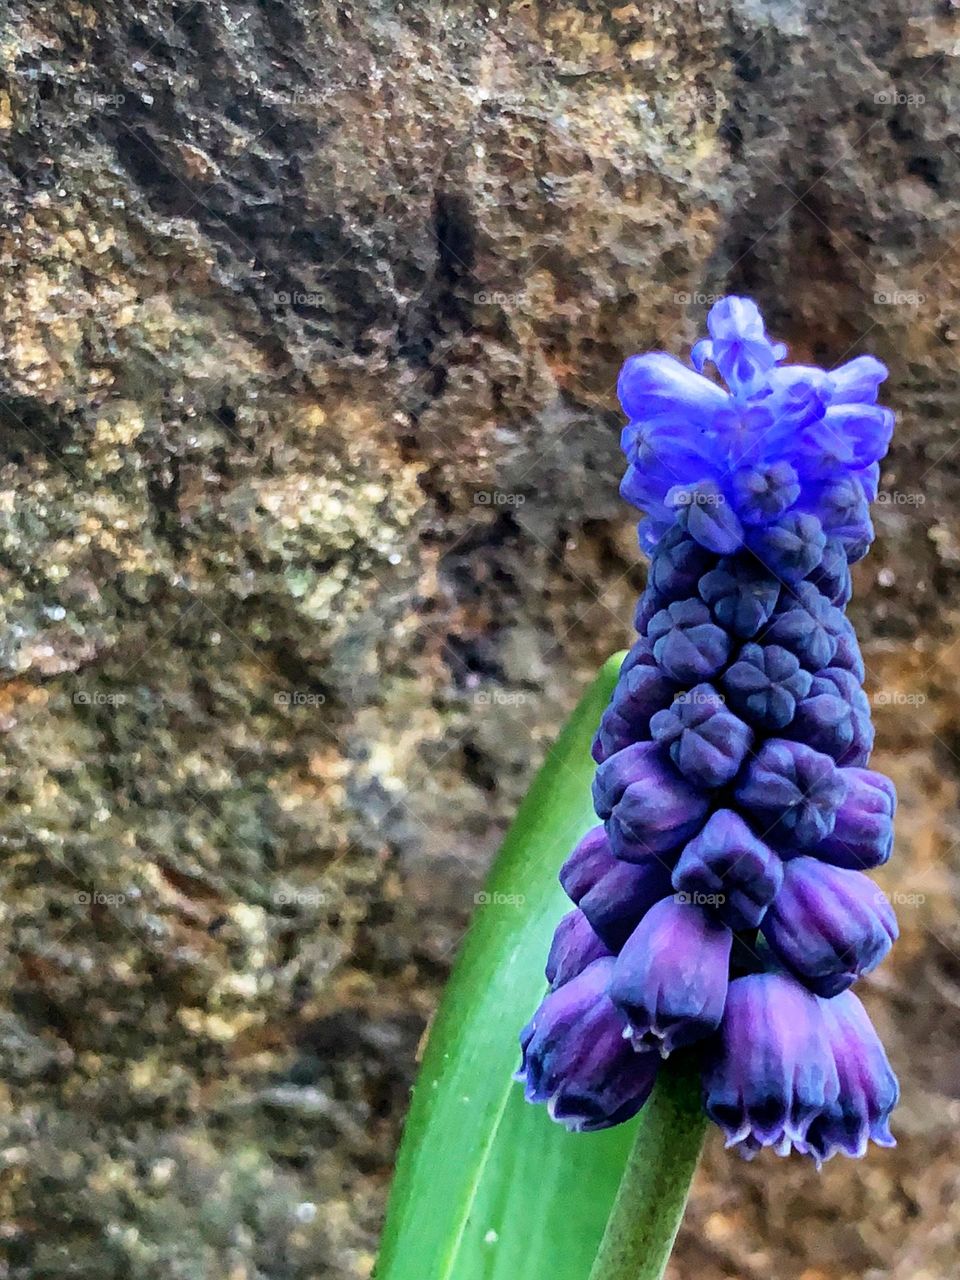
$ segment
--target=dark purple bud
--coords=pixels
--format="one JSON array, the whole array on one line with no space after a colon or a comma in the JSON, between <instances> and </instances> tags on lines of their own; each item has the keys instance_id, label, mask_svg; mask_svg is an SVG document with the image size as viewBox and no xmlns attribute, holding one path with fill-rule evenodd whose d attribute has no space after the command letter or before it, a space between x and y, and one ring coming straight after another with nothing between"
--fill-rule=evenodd
<instances>
[{"instance_id":1,"label":"dark purple bud","mask_svg":"<svg viewBox=\"0 0 960 1280\"><path fill-rule=\"evenodd\" d=\"M726 1133L726 1147L739 1147L749 1156L762 1147L773 1147L780 1155L788 1155L792 1147L805 1152L805 1138L813 1123L838 1101L839 1081L821 1003L790 976L763 972L731 981L721 1031L713 1046L704 1078L706 1112Z\"/></svg>"},{"instance_id":2,"label":"dark purple bud","mask_svg":"<svg viewBox=\"0 0 960 1280\"><path fill-rule=\"evenodd\" d=\"M760 560L777 578L786 583L795 583L810 574L822 560L826 539L819 521L814 515L790 511L775 524L756 530L751 539L751 547Z\"/></svg>"},{"instance_id":3,"label":"dark purple bud","mask_svg":"<svg viewBox=\"0 0 960 1280\"><path fill-rule=\"evenodd\" d=\"M615 862L603 825L599 824L590 829L580 840L568 856L559 873L559 881L565 892L575 905L579 905L581 898L609 871L611 864Z\"/></svg>"},{"instance_id":4,"label":"dark purple bud","mask_svg":"<svg viewBox=\"0 0 960 1280\"><path fill-rule=\"evenodd\" d=\"M803 744L779 739L766 741L747 766L745 779L735 792L738 801L761 828L765 837L777 848L805 848L818 844L833 831L837 812L846 793L846 782L830 757Z\"/></svg>"},{"instance_id":5,"label":"dark purple bud","mask_svg":"<svg viewBox=\"0 0 960 1280\"><path fill-rule=\"evenodd\" d=\"M709 609L697 598L672 604L653 618L648 627L648 637L653 644L654 655L663 669L678 682L694 683L713 677L728 663L731 647L730 637L723 630L712 622Z\"/></svg>"},{"instance_id":6,"label":"dark purple bud","mask_svg":"<svg viewBox=\"0 0 960 1280\"><path fill-rule=\"evenodd\" d=\"M796 656L778 645L746 644L742 649L738 659L724 674L722 684L729 705L740 715L756 727L769 732L784 728L794 717L797 701L809 692L813 676L802 668Z\"/></svg>"},{"instance_id":7,"label":"dark purple bud","mask_svg":"<svg viewBox=\"0 0 960 1280\"><path fill-rule=\"evenodd\" d=\"M739 815L729 810L719 810L710 817L700 834L686 845L674 871L672 883L676 891L688 894L694 903L716 898L714 909L718 918L735 930L756 928L779 890L783 877L782 861L768 846L757 838Z\"/></svg>"},{"instance_id":8,"label":"dark purple bud","mask_svg":"<svg viewBox=\"0 0 960 1280\"><path fill-rule=\"evenodd\" d=\"M601 958L563 986L547 995L521 1034L522 1062L516 1078L524 1084L527 1101L547 1104L551 1117L573 1131L594 1131L621 1123L639 1112L652 1089L659 1063L656 1054L637 1054L623 1034L625 1023L605 994L614 961Z\"/></svg>"},{"instance_id":9,"label":"dark purple bud","mask_svg":"<svg viewBox=\"0 0 960 1280\"><path fill-rule=\"evenodd\" d=\"M638 601L634 614L634 628L641 637L645 634L648 625L653 616L664 607L666 600L649 582Z\"/></svg>"},{"instance_id":10,"label":"dark purple bud","mask_svg":"<svg viewBox=\"0 0 960 1280\"><path fill-rule=\"evenodd\" d=\"M836 762L841 763L855 740L854 707L842 696L833 682L820 676L814 677L810 693L798 703L794 719L789 727L789 736L831 756Z\"/></svg>"},{"instance_id":11,"label":"dark purple bud","mask_svg":"<svg viewBox=\"0 0 960 1280\"><path fill-rule=\"evenodd\" d=\"M699 584L699 595L711 609L717 623L740 638L751 638L768 622L778 601L780 589L779 583L756 565L750 566L735 559L725 557L717 566L701 578Z\"/></svg>"},{"instance_id":12,"label":"dark purple bud","mask_svg":"<svg viewBox=\"0 0 960 1280\"><path fill-rule=\"evenodd\" d=\"M871 717L870 703L858 680L852 672L836 667L830 667L821 671L816 679L826 682L850 706L852 741L841 756L835 757L838 763L844 766L858 767L866 764L872 751L875 735Z\"/></svg>"},{"instance_id":13,"label":"dark purple bud","mask_svg":"<svg viewBox=\"0 0 960 1280\"><path fill-rule=\"evenodd\" d=\"M865 677L865 669L859 644L853 627L848 618L841 616L840 621L831 629L838 644L830 665L849 671L862 683Z\"/></svg>"},{"instance_id":14,"label":"dark purple bud","mask_svg":"<svg viewBox=\"0 0 960 1280\"><path fill-rule=\"evenodd\" d=\"M627 672L638 666L656 667L656 660L653 654L652 644L642 634L630 648L620 667L620 677L624 676Z\"/></svg>"},{"instance_id":15,"label":"dark purple bud","mask_svg":"<svg viewBox=\"0 0 960 1280\"><path fill-rule=\"evenodd\" d=\"M664 753L656 742L640 740L609 756L597 769L592 786L592 794L595 811L602 820L609 817L629 786L637 782L653 785L663 771L665 763Z\"/></svg>"},{"instance_id":16,"label":"dark purple bud","mask_svg":"<svg viewBox=\"0 0 960 1280\"><path fill-rule=\"evenodd\" d=\"M640 1050L657 1047L664 1058L677 1047L697 1041L716 1029L723 1014L732 935L728 929L696 906L669 898L650 909L624 946L614 965L608 991L611 999L626 1018L634 1047Z\"/></svg>"},{"instance_id":17,"label":"dark purple bud","mask_svg":"<svg viewBox=\"0 0 960 1280\"><path fill-rule=\"evenodd\" d=\"M687 780L702 788L711 789L726 785L736 776L751 745L753 735L749 727L726 709L724 698L709 684L704 683L677 695L669 708L656 713L650 720L650 732L653 738L667 748L674 765Z\"/></svg>"},{"instance_id":18,"label":"dark purple bud","mask_svg":"<svg viewBox=\"0 0 960 1280\"><path fill-rule=\"evenodd\" d=\"M598 769L594 782L594 802L598 816L607 819L607 832L613 854L629 862L640 862L649 857L668 853L686 842L700 827L709 807L708 799L678 774L657 743L648 742L629 747L606 760Z\"/></svg>"},{"instance_id":19,"label":"dark purple bud","mask_svg":"<svg viewBox=\"0 0 960 1280\"><path fill-rule=\"evenodd\" d=\"M839 1080L839 1094L810 1125L806 1137L807 1148L819 1163L840 1151L851 1157L862 1157L866 1152L869 1140L884 1148L896 1145L889 1127L889 1118L899 1099L899 1086L884 1049L864 1007L853 992L848 991L832 999L820 1001Z\"/></svg>"},{"instance_id":20,"label":"dark purple bud","mask_svg":"<svg viewBox=\"0 0 960 1280\"><path fill-rule=\"evenodd\" d=\"M581 911L573 910L563 917L556 928L547 961L545 975L552 988L556 989L578 976L594 961L611 955L610 951L596 934Z\"/></svg>"},{"instance_id":21,"label":"dark purple bud","mask_svg":"<svg viewBox=\"0 0 960 1280\"><path fill-rule=\"evenodd\" d=\"M846 795L838 811L833 833L810 851L814 856L836 866L862 870L868 870L886 863L890 856L893 844L893 819L896 807L896 793L892 782L883 775L863 768L844 768L841 772L847 787Z\"/></svg>"},{"instance_id":22,"label":"dark purple bud","mask_svg":"<svg viewBox=\"0 0 960 1280\"><path fill-rule=\"evenodd\" d=\"M702 481L695 485L677 485L666 494L666 505L673 509L677 525L703 547L718 555L731 554L743 545L743 529L735 510L717 484L711 481Z\"/></svg>"},{"instance_id":23,"label":"dark purple bud","mask_svg":"<svg viewBox=\"0 0 960 1280\"><path fill-rule=\"evenodd\" d=\"M735 504L742 520L748 524L765 524L782 516L799 498L801 490L796 470L789 462L782 461L771 464L750 468L741 468L734 473L731 484Z\"/></svg>"},{"instance_id":24,"label":"dark purple bud","mask_svg":"<svg viewBox=\"0 0 960 1280\"><path fill-rule=\"evenodd\" d=\"M842 617L810 583L800 583L793 598L786 596L781 603L781 608L773 617L764 635L764 642L778 645L794 654L805 668L814 673L829 665L837 648L836 632Z\"/></svg>"},{"instance_id":25,"label":"dark purple bud","mask_svg":"<svg viewBox=\"0 0 960 1280\"><path fill-rule=\"evenodd\" d=\"M783 883L760 928L776 958L814 993L826 997L835 996L878 965L886 955L898 934L895 915L888 901L871 880L860 872L837 867L806 856L790 860L785 867Z\"/></svg>"},{"instance_id":26,"label":"dark purple bud","mask_svg":"<svg viewBox=\"0 0 960 1280\"><path fill-rule=\"evenodd\" d=\"M808 580L819 592L835 606L842 608L848 603L852 595L852 581L845 548L837 538L828 538L821 563L809 575Z\"/></svg>"},{"instance_id":27,"label":"dark purple bud","mask_svg":"<svg viewBox=\"0 0 960 1280\"><path fill-rule=\"evenodd\" d=\"M602 718L593 753L595 761L600 763L616 752L648 736L651 715L669 705L676 693L676 683L655 666L638 665L620 676L609 705Z\"/></svg>"},{"instance_id":28,"label":"dark purple bud","mask_svg":"<svg viewBox=\"0 0 960 1280\"><path fill-rule=\"evenodd\" d=\"M845 558L851 563L863 557L873 540L874 534L869 512L869 505L861 485L854 474L846 474L823 486L813 501L828 538L839 540L844 549Z\"/></svg>"},{"instance_id":29,"label":"dark purple bud","mask_svg":"<svg viewBox=\"0 0 960 1280\"><path fill-rule=\"evenodd\" d=\"M561 868L560 881L565 891L587 919L595 932L612 952L618 952L649 908L672 892L669 868L658 858L648 858L638 864L627 863L613 855L603 827L598 826L585 836Z\"/></svg>"},{"instance_id":30,"label":"dark purple bud","mask_svg":"<svg viewBox=\"0 0 960 1280\"><path fill-rule=\"evenodd\" d=\"M687 598L695 594L698 581L714 561L715 557L677 525L673 525L660 540L650 565L647 591L653 588L662 608L670 601Z\"/></svg>"}]
</instances>

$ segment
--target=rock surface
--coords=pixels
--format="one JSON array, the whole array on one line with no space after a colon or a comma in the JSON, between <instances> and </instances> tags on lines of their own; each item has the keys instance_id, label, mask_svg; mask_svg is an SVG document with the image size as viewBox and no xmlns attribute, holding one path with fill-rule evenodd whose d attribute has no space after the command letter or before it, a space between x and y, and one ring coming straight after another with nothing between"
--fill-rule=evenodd
<instances>
[{"instance_id":1,"label":"rock surface","mask_svg":"<svg viewBox=\"0 0 960 1280\"><path fill-rule=\"evenodd\" d=\"M615 373L628 352L689 343L715 293L751 291L797 357L834 362L866 349L887 360L901 425L883 479L876 549L857 570L854 615L864 637L879 731L877 761L902 790L898 856L883 875L906 935L868 994L905 1085L897 1151L815 1174L799 1162L735 1166L712 1146L670 1272L671 1280L945 1280L955 1274L960 1183L960 925L958 921L960 706L955 672L960 632L960 437L955 421L960 251L960 14L955 3L653 3L353 4L14 0L0 24L0 720L3 788L0 947L0 1276L118 1280L355 1280L368 1275L419 1041L502 829L552 736L599 660L628 640L632 601L644 578L628 512L619 501Z\"/></svg>"}]
</instances>

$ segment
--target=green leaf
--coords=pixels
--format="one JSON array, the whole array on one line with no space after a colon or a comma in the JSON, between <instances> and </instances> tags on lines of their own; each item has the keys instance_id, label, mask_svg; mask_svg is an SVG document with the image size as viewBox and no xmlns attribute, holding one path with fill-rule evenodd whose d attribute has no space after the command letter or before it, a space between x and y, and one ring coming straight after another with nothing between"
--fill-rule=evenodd
<instances>
[{"instance_id":1,"label":"green leaf","mask_svg":"<svg viewBox=\"0 0 960 1280\"><path fill-rule=\"evenodd\" d=\"M377 1280L514 1280L521 1275L559 1280L586 1280L634 1137L635 1123L599 1134L570 1134L550 1121L544 1108L529 1106L511 1077L519 1062L518 1035L544 992L543 969L553 929L570 905L557 882L557 870L577 839L596 822L589 793L595 767L589 752L594 732L614 685L623 654L611 657L577 707L528 794L500 852L434 1024L405 1129L376 1274Z\"/></svg>"}]
</instances>

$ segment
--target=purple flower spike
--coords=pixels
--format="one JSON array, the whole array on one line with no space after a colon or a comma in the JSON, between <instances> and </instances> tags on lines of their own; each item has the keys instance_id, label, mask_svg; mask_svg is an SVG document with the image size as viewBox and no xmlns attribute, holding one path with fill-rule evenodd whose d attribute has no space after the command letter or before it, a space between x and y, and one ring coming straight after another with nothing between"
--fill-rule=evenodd
<instances>
[{"instance_id":1,"label":"purple flower spike","mask_svg":"<svg viewBox=\"0 0 960 1280\"><path fill-rule=\"evenodd\" d=\"M899 1085L878 1036L862 1004L854 994L848 991L821 1004L839 1080L839 1095L813 1122L807 1132L806 1145L819 1163L840 1152L852 1157L862 1157L866 1152L869 1140L884 1148L896 1145L889 1127L889 1116L899 1100Z\"/></svg>"},{"instance_id":2,"label":"purple flower spike","mask_svg":"<svg viewBox=\"0 0 960 1280\"><path fill-rule=\"evenodd\" d=\"M759 729L769 731L781 729L790 723L795 713L797 701L809 693L813 677L802 668L796 656L780 646L749 644L743 647L737 661L730 666L723 677L722 684L729 703L736 712Z\"/></svg>"},{"instance_id":3,"label":"purple flower spike","mask_svg":"<svg viewBox=\"0 0 960 1280\"><path fill-rule=\"evenodd\" d=\"M716 916L735 930L756 928L779 891L783 878L783 866L779 857L764 843L756 837L740 816L729 810L718 810L710 818L699 835L686 845L674 871L672 883L677 892L686 893L693 903L713 901Z\"/></svg>"},{"instance_id":4,"label":"purple flower spike","mask_svg":"<svg viewBox=\"0 0 960 1280\"><path fill-rule=\"evenodd\" d=\"M710 608L717 623L738 637L749 640L770 620L778 601L781 586L774 578L764 573L755 562L751 565L732 558L726 558L699 580L699 595Z\"/></svg>"},{"instance_id":5,"label":"purple flower spike","mask_svg":"<svg viewBox=\"0 0 960 1280\"><path fill-rule=\"evenodd\" d=\"M674 603L657 614L650 622L647 634L657 661L666 673L679 682L697 682L712 678L727 664L731 650L730 637L712 621L709 609L698 598Z\"/></svg>"},{"instance_id":6,"label":"purple flower spike","mask_svg":"<svg viewBox=\"0 0 960 1280\"><path fill-rule=\"evenodd\" d=\"M572 1131L594 1131L610 1127L631 1118L642 1107L652 1089L659 1061L655 1054L637 1054L623 1035L623 1020L605 994L614 960L601 958L563 986L547 995L521 1034L522 1060L516 1078L524 1084L527 1101L547 1104L551 1117Z\"/></svg>"},{"instance_id":7,"label":"purple flower spike","mask_svg":"<svg viewBox=\"0 0 960 1280\"><path fill-rule=\"evenodd\" d=\"M812 857L800 857L787 862L782 886L760 927L776 958L814 993L828 998L837 995L881 962L898 934L893 908L871 880L859 872L831 866Z\"/></svg>"},{"instance_id":8,"label":"purple flower spike","mask_svg":"<svg viewBox=\"0 0 960 1280\"><path fill-rule=\"evenodd\" d=\"M593 930L587 918L577 909L566 914L556 928L547 961L545 975L552 989L557 989L576 977L596 960L610 956L611 952Z\"/></svg>"},{"instance_id":9,"label":"purple flower spike","mask_svg":"<svg viewBox=\"0 0 960 1280\"><path fill-rule=\"evenodd\" d=\"M736 776L752 743L752 730L726 708L724 698L709 684L700 684L686 692L678 694L669 708L656 713L650 720L650 731L652 738L668 749L674 765L687 780L702 788L711 789L726 785Z\"/></svg>"},{"instance_id":10,"label":"purple flower spike","mask_svg":"<svg viewBox=\"0 0 960 1280\"><path fill-rule=\"evenodd\" d=\"M658 858L648 858L638 865L626 862L613 856L604 828L600 825L586 835L561 868L560 881L566 893L579 908L595 932L612 952L618 952L649 908L672 892L669 868Z\"/></svg>"},{"instance_id":11,"label":"purple flower spike","mask_svg":"<svg viewBox=\"0 0 960 1280\"><path fill-rule=\"evenodd\" d=\"M876 403L885 367L864 355L832 371L782 363L787 350L769 338L755 303L735 296L716 303L708 317L709 337L694 347L691 370L664 352L633 357L624 365L618 389L629 420L621 435L627 466L620 493L642 510L637 539L652 561L634 622L639 637L624 662L594 743L594 805L603 823L585 836L560 871L562 885L577 906L557 928L547 971L554 986L524 1038L528 1097L550 1101L554 1117L576 1127L603 1127L635 1113L649 1090L658 1053L698 1042L708 1111L742 1154L799 1151L819 1164L837 1151L860 1156L870 1140L889 1144L888 1116L897 1098L897 1085L869 1020L846 988L882 960L897 932L889 903L860 871L883 864L892 852L895 794L890 781L866 768L875 739L860 647L844 610L852 592L850 568L874 538L870 514L892 425L892 413Z\"/></svg>"},{"instance_id":12,"label":"purple flower spike","mask_svg":"<svg viewBox=\"0 0 960 1280\"><path fill-rule=\"evenodd\" d=\"M896 808L896 792L890 780L881 774L862 768L844 768L842 774L848 790L838 811L833 833L810 851L813 855L836 866L860 870L867 870L886 864L891 854L893 842L893 819Z\"/></svg>"},{"instance_id":13,"label":"purple flower spike","mask_svg":"<svg viewBox=\"0 0 960 1280\"><path fill-rule=\"evenodd\" d=\"M747 767L745 779L736 791L736 798L761 827L776 847L807 847L818 844L833 831L838 810L846 793L846 783L831 758L801 743L772 739L767 741Z\"/></svg>"},{"instance_id":14,"label":"purple flower spike","mask_svg":"<svg viewBox=\"0 0 960 1280\"><path fill-rule=\"evenodd\" d=\"M659 903L648 912L621 951L613 969L608 989L610 998L625 1017L634 1047L640 1051L656 1047L664 1058L677 1047L697 1041L715 1030L722 1018L727 988L727 972L732 936L729 929L709 917L700 907L670 898Z\"/></svg>"},{"instance_id":15,"label":"purple flower spike","mask_svg":"<svg viewBox=\"0 0 960 1280\"><path fill-rule=\"evenodd\" d=\"M739 1147L748 1157L763 1147L771 1147L784 1156L794 1147L803 1152L810 1127L836 1104L841 1087L821 1003L789 976L771 973L741 976L730 983L723 1024L705 1073L705 1104L708 1115L725 1132L727 1147Z\"/></svg>"}]
</instances>

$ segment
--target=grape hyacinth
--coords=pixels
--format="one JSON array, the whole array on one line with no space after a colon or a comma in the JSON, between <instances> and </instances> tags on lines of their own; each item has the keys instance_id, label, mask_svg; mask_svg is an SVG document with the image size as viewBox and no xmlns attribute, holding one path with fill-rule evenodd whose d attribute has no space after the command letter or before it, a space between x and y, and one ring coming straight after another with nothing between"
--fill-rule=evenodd
<instances>
[{"instance_id":1,"label":"grape hyacinth","mask_svg":"<svg viewBox=\"0 0 960 1280\"><path fill-rule=\"evenodd\" d=\"M728 297L715 304L688 367L664 352L631 357L622 368L617 391L628 420L621 440L628 464L620 492L643 513L638 536L652 563L634 623L638 632L596 736L594 802L599 822L572 851L559 877L575 908L558 926L546 972L551 988L522 1035L521 1079L531 1102L547 1102L552 1117L574 1130L602 1129L629 1119L646 1103L661 1059L688 1045L701 1063L704 1109L741 1153L799 1151L819 1163L838 1152L859 1157L869 1144L892 1145L888 1121L899 1094L896 1078L852 984L880 964L898 933L890 903L864 873L889 859L896 797L890 780L867 768L873 737L859 646L844 609L851 595L850 565L864 556L874 536L869 511L892 432L893 412L875 403L886 368L871 356L858 357L832 371L783 363L787 348L768 339L759 310L749 298Z\"/></svg>"}]
</instances>

